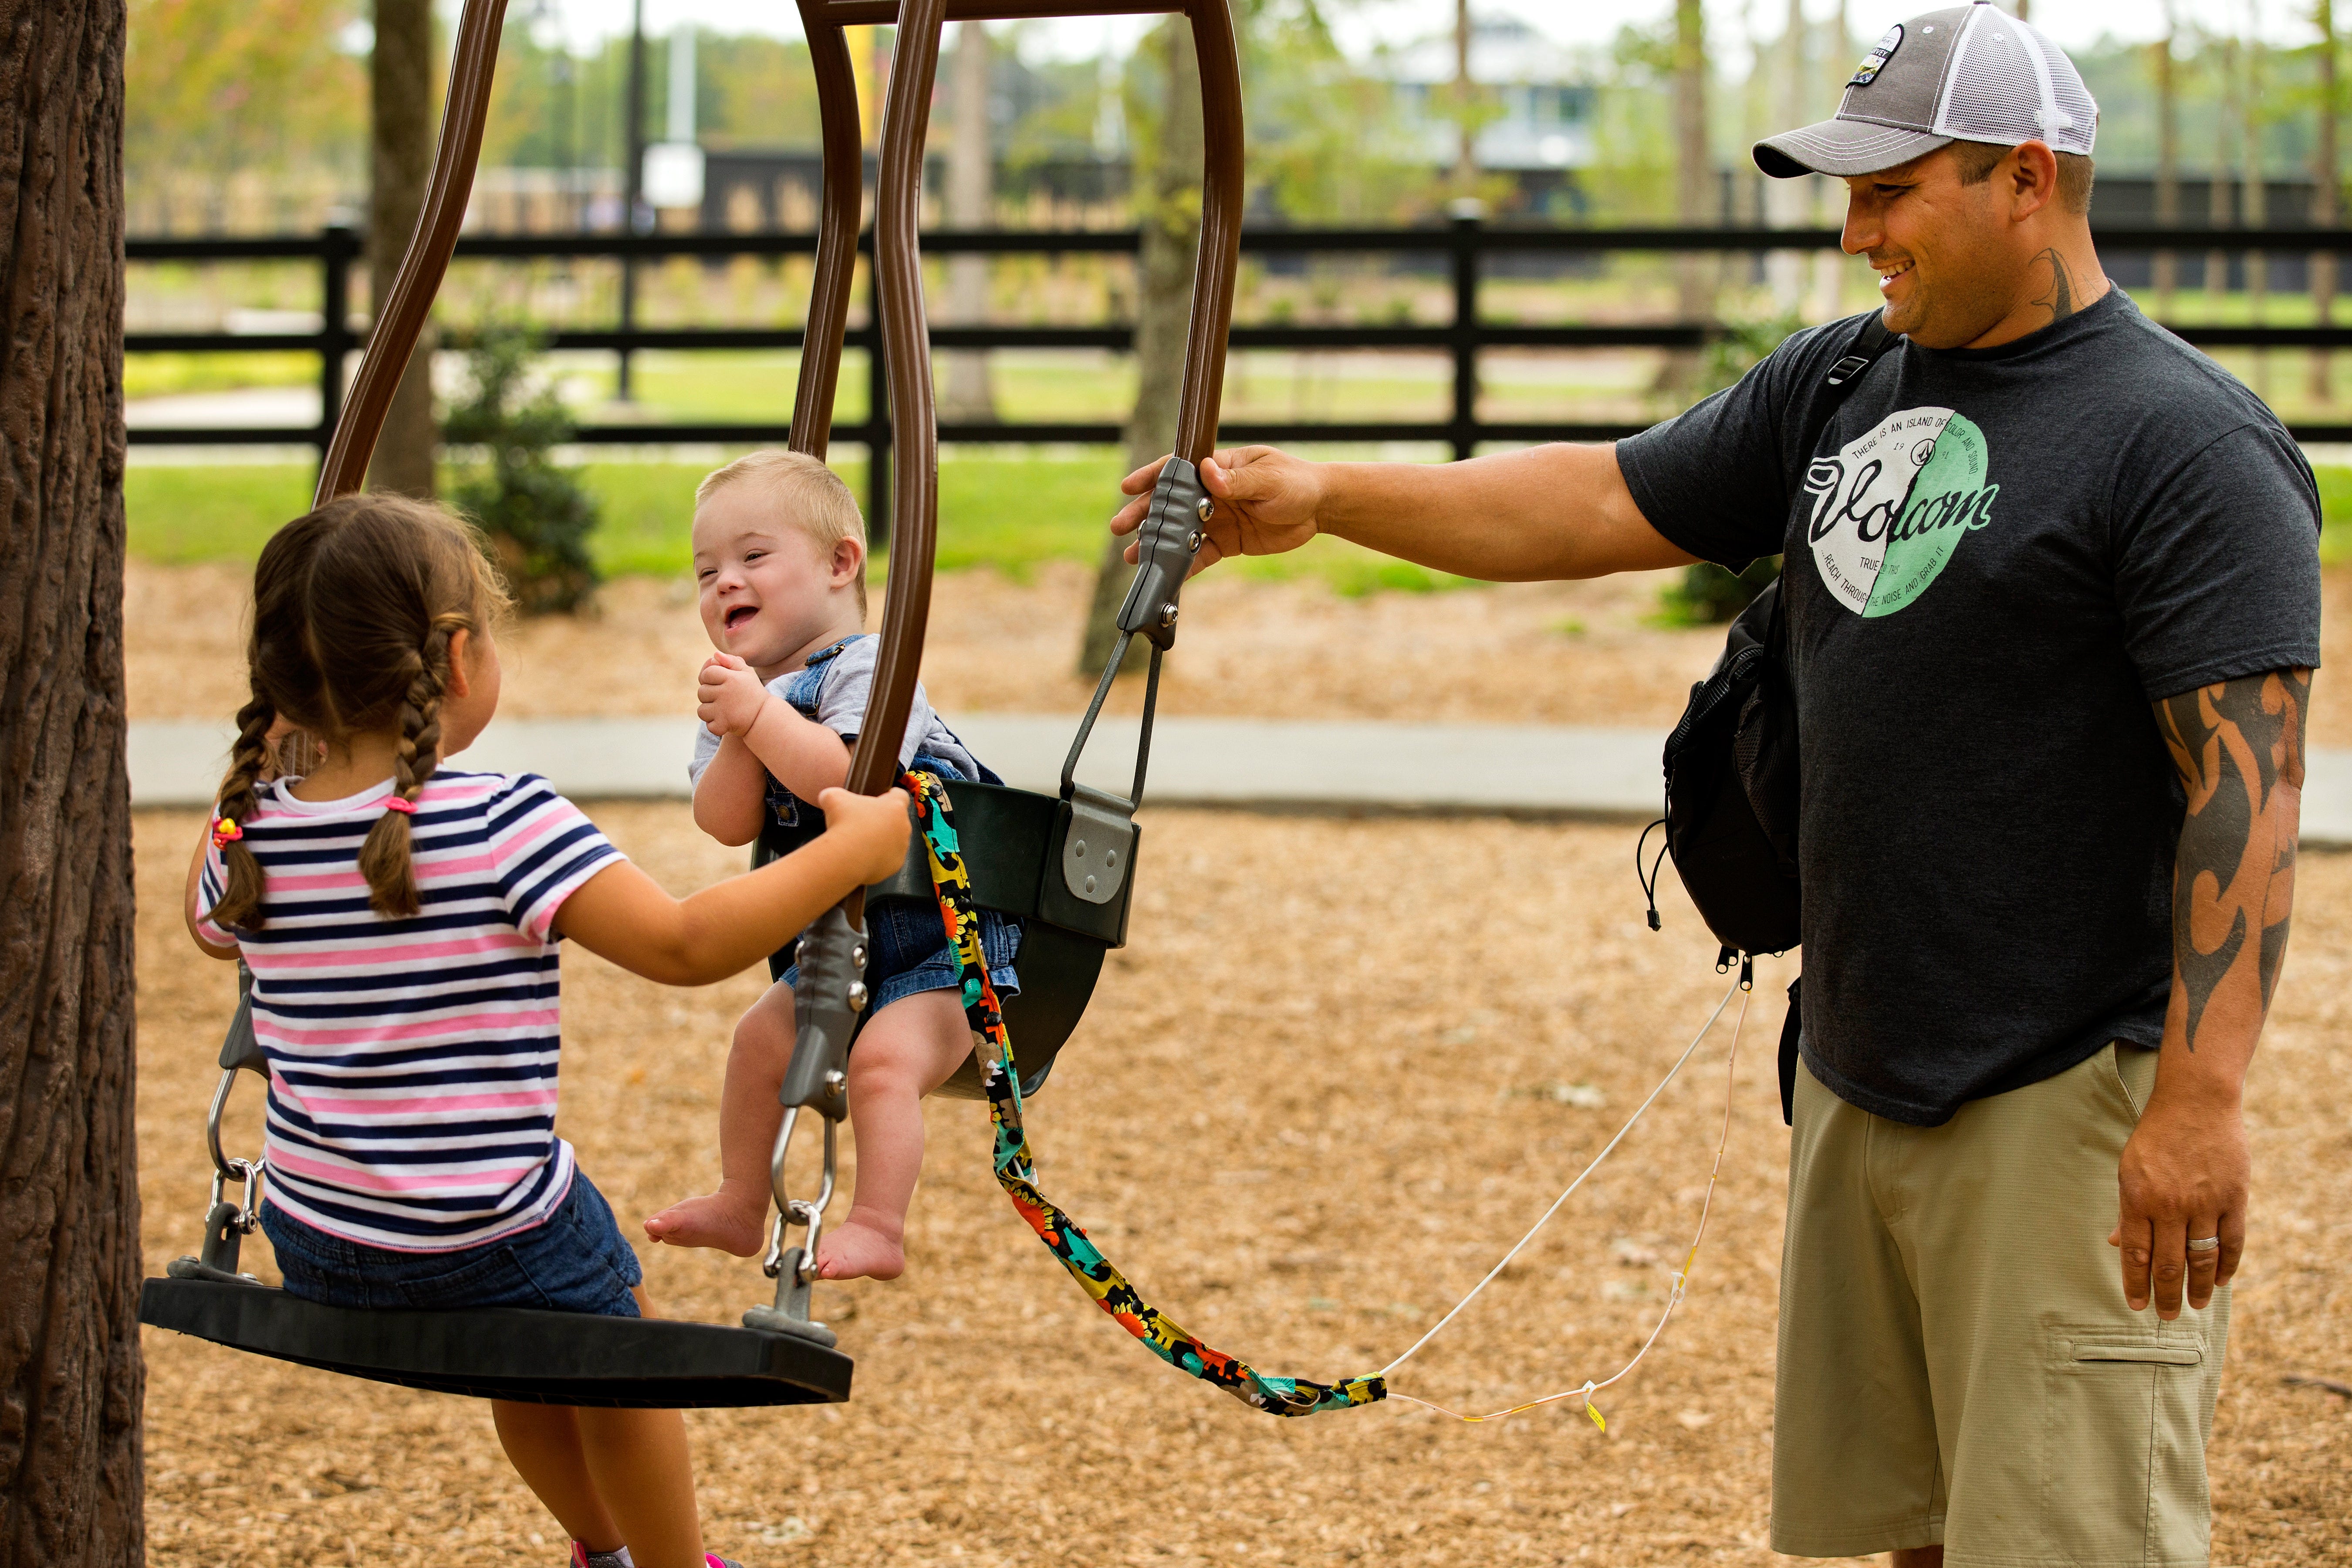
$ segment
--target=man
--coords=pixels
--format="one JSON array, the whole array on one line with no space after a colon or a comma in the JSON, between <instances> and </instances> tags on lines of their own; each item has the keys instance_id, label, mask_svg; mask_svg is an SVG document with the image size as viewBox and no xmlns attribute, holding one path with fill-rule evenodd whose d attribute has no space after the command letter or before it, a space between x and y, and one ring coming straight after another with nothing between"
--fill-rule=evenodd
<instances>
[{"instance_id":1,"label":"man","mask_svg":"<svg viewBox=\"0 0 2352 1568\"><path fill-rule=\"evenodd\" d=\"M2103 276L2087 226L2095 108L2067 58L2036 31L1982 3L1928 13L1890 29L1853 77L1836 118L1758 145L1767 174L1842 175L1850 195L1843 244L1877 269L1893 344L1840 387L1832 369L1865 345L1863 317L1796 334L1733 389L1617 446L1552 446L1446 466L1310 464L1263 447L1218 454L1203 473L1217 507L1199 561L1292 549L1324 531L1440 569L1492 580L1560 578L1780 553L1801 742L1802 1034L1780 1315L1772 1544L1795 1555L1894 1553L1897 1564L2200 1563L2208 1558L2207 1443L2248 1213L2249 1160L2239 1100L2287 935L2310 672L2319 660L2318 502L2310 471L2275 418L2239 383L2145 319Z\"/></svg>"}]
</instances>

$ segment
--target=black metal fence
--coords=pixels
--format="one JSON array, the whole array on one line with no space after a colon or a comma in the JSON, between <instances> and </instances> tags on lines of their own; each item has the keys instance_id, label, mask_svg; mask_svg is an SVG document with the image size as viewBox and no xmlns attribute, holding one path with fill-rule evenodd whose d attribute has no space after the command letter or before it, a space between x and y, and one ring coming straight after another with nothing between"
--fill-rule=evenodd
<instances>
[{"instance_id":1,"label":"black metal fence","mask_svg":"<svg viewBox=\"0 0 2352 1568\"><path fill-rule=\"evenodd\" d=\"M1463 217L1444 227L1244 229L1242 250L1265 256L1390 254L1443 267L1452 279L1452 320L1440 324L1237 324L1229 334L1232 348L1330 353L1412 350L1447 353L1454 370L1450 416L1439 421L1227 421L1220 439L1235 442L1434 442L1465 458L1485 443L1614 439L1641 426L1559 420L1499 421L1477 417L1479 356L1488 349L1703 348L1729 330L1713 322L1536 325L1485 321L1479 305L1482 276L1507 258L1594 256L1623 252L1742 254L1836 248L1837 230L1750 227L1509 228ZM350 324L349 273L363 248L354 230L331 226L317 234L244 238L131 238L126 247L131 262L310 261L321 269L322 323L317 331L292 333L130 332L127 353L302 352L320 355L320 422L310 427L137 426L129 439L149 445L313 444L323 451L341 407L347 357L362 341ZM781 258L815 253L813 233L469 236L458 241L457 258L499 260ZM2094 231L2104 254L2172 253L2189 262L2210 252L2332 254L2352 251L2352 229L2099 227ZM629 352L800 348L799 327L616 328L561 328L545 334L549 349ZM938 230L922 237L927 256L1133 254L1137 231ZM1129 325L932 324L935 349L1130 349ZM733 423L582 425L575 438L586 444L764 443L786 437L791 409L780 403L773 420ZM2352 348L2352 325L2281 326L2186 324L2172 329L2201 348ZM890 438L871 293L865 323L847 331L845 346L868 351L867 416L834 426L834 439L866 446L878 487ZM942 423L942 442L1113 444L1122 436L1116 422ZM2303 441L2352 442L2352 423L2300 423L2289 427Z\"/></svg>"}]
</instances>

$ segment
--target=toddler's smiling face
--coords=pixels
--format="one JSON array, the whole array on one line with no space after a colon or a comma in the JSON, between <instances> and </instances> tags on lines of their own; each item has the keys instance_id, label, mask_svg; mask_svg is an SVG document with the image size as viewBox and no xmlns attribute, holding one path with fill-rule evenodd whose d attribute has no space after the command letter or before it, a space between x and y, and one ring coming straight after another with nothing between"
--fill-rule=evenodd
<instances>
[{"instance_id":1,"label":"toddler's smiling face","mask_svg":"<svg viewBox=\"0 0 2352 1568\"><path fill-rule=\"evenodd\" d=\"M761 486L737 483L708 498L696 510L691 536L700 616L714 647L741 658L767 679L826 633L836 632L846 603L850 632L858 628L853 587L864 568L862 552L854 542L842 542L828 554L813 537L779 515Z\"/></svg>"}]
</instances>

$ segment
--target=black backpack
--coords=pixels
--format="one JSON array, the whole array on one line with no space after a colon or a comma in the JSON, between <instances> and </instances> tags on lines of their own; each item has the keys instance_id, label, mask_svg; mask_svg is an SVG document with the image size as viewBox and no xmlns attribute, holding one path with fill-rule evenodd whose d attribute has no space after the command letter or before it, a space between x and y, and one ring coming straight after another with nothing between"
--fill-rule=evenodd
<instances>
[{"instance_id":1,"label":"black backpack","mask_svg":"<svg viewBox=\"0 0 2352 1568\"><path fill-rule=\"evenodd\" d=\"M1800 765L1795 703L1788 672L1788 636L1780 579L1773 581L1731 623L1724 653L1707 677L1694 686L1685 711L1664 746L1665 847L1702 918L1723 946L1718 969L1747 954L1784 952L1801 941L1801 894L1797 853ZM1844 393L1895 339L1874 312L1823 379L1835 395L1818 415L1823 427ZM1801 1021L1800 982L1793 983L1780 1049L1784 1119L1790 1119ZM1656 862L1644 878L1651 929L1659 928L1654 895ZM1822 433L1817 426L1801 447L1809 458Z\"/></svg>"}]
</instances>

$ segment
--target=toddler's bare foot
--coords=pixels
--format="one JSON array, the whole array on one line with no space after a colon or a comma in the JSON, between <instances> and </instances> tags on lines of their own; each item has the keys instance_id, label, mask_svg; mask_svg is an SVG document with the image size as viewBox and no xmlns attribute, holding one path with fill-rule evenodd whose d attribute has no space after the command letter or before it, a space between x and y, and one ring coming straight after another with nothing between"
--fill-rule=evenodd
<instances>
[{"instance_id":1,"label":"toddler's bare foot","mask_svg":"<svg viewBox=\"0 0 2352 1568\"><path fill-rule=\"evenodd\" d=\"M905 1269L905 1256L901 1238L854 1215L844 1224L823 1234L818 1247L817 1268L819 1278L831 1280L867 1278L887 1280L899 1277Z\"/></svg>"},{"instance_id":2,"label":"toddler's bare foot","mask_svg":"<svg viewBox=\"0 0 2352 1568\"><path fill-rule=\"evenodd\" d=\"M763 1225L768 1214L769 1194L763 1186L754 1193L724 1182L718 1192L676 1204L644 1221L646 1230L655 1241L674 1246L718 1248L739 1257L748 1257L760 1250L765 1243Z\"/></svg>"}]
</instances>

